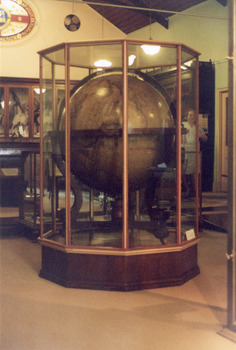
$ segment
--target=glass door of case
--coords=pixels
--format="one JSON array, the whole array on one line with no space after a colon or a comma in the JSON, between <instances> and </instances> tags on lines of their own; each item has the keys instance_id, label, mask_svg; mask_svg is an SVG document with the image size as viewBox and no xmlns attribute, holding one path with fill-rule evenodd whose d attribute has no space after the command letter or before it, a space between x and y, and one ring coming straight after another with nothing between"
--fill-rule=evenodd
<instances>
[{"instance_id":1,"label":"glass door of case","mask_svg":"<svg viewBox=\"0 0 236 350\"><path fill-rule=\"evenodd\" d=\"M0 138L8 138L18 140L37 139L39 138L40 120L40 108L39 97L40 92L39 85L30 83L14 84L7 83L0 86Z\"/></svg>"},{"instance_id":2,"label":"glass door of case","mask_svg":"<svg viewBox=\"0 0 236 350\"><path fill-rule=\"evenodd\" d=\"M29 101L29 89L20 87L10 87L9 90L9 132L8 136L12 138L22 138L20 137L28 138L30 133L30 127L29 114L30 110Z\"/></svg>"},{"instance_id":3,"label":"glass door of case","mask_svg":"<svg viewBox=\"0 0 236 350\"><path fill-rule=\"evenodd\" d=\"M33 138L39 136L38 132L39 116L39 95L34 91L37 91L37 87L21 85L17 85L13 86L8 84L0 87L0 137L18 139L26 139Z\"/></svg>"}]
</instances>

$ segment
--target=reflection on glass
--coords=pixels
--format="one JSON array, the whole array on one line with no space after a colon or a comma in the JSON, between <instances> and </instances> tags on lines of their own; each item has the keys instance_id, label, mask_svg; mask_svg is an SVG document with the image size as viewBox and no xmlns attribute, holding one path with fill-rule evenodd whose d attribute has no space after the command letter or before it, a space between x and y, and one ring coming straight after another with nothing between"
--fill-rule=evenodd
<instances>
[{"instance_id":1,"label":"reflection on glass","mask_svg":"<svg viewBox=\"0 0 236 350\"><path fill-rule=\"evenodd\" d=\"M57 96L58 108L58 112L59 114L61 104L64 102L65 97L65 93L64 89L58 89L57 92Z\"/></svg>"},{"instance_id":2,"label":"reflection on glass","mask_svg":"<svg viewBox=\"0 0 236 350\"><path fill-rule=\"evenodd\" d=\"M129 140L129 217L130 247L150 246L175 243L175 231L171 226L172 215L171 215L174 205L176 185L175 180L175 156L174 138L175 128L174 117L170 109L171 101L170 96L157 81L157 74L154 80L150 75L138 73L141 75L129 77L128 110Z\"/></svg>"},{"instance_id":3,"label":"reflection on glass","mask_svg":"<svg viewBox=\"0 0 236 350\"><path fill-rule=\"evenodd\" d=\"M5 122L4 111L4 88L2 87L0 87L0 137L3 136L4 136L4 126Z\"/></svg>"},{"instance_id":4,"label":"reflection on glass","mask_svg":"<svg viewBox=\"0 0 236 350\"><path fill-rule=\"evenodd\" d=\"M98 75L94 74L91 78L81 82L74 87L70 102L71 130L71 168L72 172L71 179L71 187L74 197L71 207L72 245L100 245L121 247L122 222L121 217L111 221L111 208L122 192L122 139L121 135L122 125L122 74L110 74ZM56 162L63 175L63 170L60 166L65 158L65 116L64 101L62 101L59 111L58 121L55 133L57 144L57 153Z\"/></svg>"},{"instance_id":5,"label":"reflection on glass","mask_svg":"<svg viewBox=\"0 0 236 350\"><path fill-rule=\"evenodd\" d=\"M25 185L24 194L24 209L23 207L24 214L24 218L29 222L35 225L39 223L40 209L40 203L39 205L40 197L40 184L39 161L39 154L29 154L25 161L24 168L25 166L24 177L24 187Z\"/></svg>"},{"instance_id":6,"label":"reflection on glass","mask_svg":"<svg viewBox=\"0 0 236 350\"><path fill-rule=\"evenodd\" d=\"M181 67L181 84L182 94L181 99L182 109L181 132L181 155L182 159L181 190L181 197L182 201L181 205L182 209L181 212L182 234L184 239L187 239L188 232L192 232L196 233L196 204L197 176L196 172L197 146L197 133L196 126L197 120L195 104L196 103L194 91L195 87L196 75L195 71L196 67L194 60L185 63L184 67Z\"/></svg>"},{"instance_id":7,"label":"reflection on glass","mask_svg":"<svg viewBox=\"0 0 236 350\"><path fill-rule=\"evenodd\" d=\"M25 137L29 137L29 92L27 88L10 88L9 91L9 136L14 138Z\"/></svg>"},{"instance_id":8,"label":"reflection on glass","mask_svg":"<svg viewBox=\"0 0 236 350\"><path fill-rule=\"evenodd\" d=\"M147 181L146 187L136 193L136 203L134 209L135 217L135 222L130 221L130 228L135 227L131 232L130 243L131 247L162 245L165 244L175 244L176 242L176 170L173 166L173 162L167 162L165 163L161 163L146 170L149 172L149 177Z\"/></svg>"},{"instance_id":9,"label":"reflection on glass","mask_svg":"<svg viewBox=\"0 0 236 350\"><path fill-rule=\"evenodd\" d=\"M43 155L44 163L43 167L44 175L43 181L44 187L44 194L43 198L44 208L44 229L46 229L48 221L50 223L50 227L53 223L52 218L54 208L53 204L54 198L54 186L53 188L52 183L54 176L54 166L53 159L51 155L53 144L52 146L53 141L50 136L50 131L51 133L53 129L52 110L52 89L47 89L43 95L43 141L44 139L43 146L44 151Z\"/></svg>"},{"instance_id":10,"label":"reflection on glass","mask_svg":"<svg viewBox=\"0 0 236 350\"><path fill-rule=\"evenodd\" d=\"M39 137L40 133L39 134L40 122L40 110L39 93L39 89L34 89L34 106L33 110L34 126L34 137Z\"/></svg>"}]
</instances>

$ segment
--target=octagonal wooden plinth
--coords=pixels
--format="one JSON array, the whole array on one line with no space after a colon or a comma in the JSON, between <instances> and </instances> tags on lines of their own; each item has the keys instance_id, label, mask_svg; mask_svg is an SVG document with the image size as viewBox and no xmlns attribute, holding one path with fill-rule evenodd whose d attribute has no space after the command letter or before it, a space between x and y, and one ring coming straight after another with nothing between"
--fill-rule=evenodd
<instances>
[{"instance_id":1,"label":"octagonal wooden plinth","mask_svg":"<svg viewBox=\"0 0 236 350\"><path fill-rule=\"evenodd\" d=\"M103 290L126 291L131 291L145 289L180 285L199 274L200 271L197 262L197 244L186 247L179 251L175 251L155 253L139 253L136 255L106 255L86 253L68 252L54 249L50 247L42 246L42 268L39 276L66 287Z\"/></svg>"}]
</instances>

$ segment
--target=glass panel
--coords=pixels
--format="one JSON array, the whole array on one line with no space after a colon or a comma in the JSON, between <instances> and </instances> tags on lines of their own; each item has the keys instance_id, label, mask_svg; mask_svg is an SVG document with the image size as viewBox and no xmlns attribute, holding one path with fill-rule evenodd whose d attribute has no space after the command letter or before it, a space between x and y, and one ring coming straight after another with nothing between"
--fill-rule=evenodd
<instances>
[{"instance_id":1,"label":"glass panel","mask_svg":"<svg viewBox=\"0 0 236 350\"><path fill-rule=\"evenodd\" d=\"M182 57L181 61L183 66L185 66L190 67L193 62L195 59L194 53L190 50L189 50L185 47L183 47L182 53Z\"/></svg>"},{"instance_id":2,"label":"glass panel","mask_svg":"<svg viewBox=\"0 0 236 350\"><path fill-rule=\"evenodd\" d=\"M155 69L160 69L167 66L171 66L176 64L176 47L168 47L160 46L157 44L150 42L146 45L129 45L129 67L135 69L140 68L144 69L148 68L152 69L157 68Z\"/></svg>"},{"instance_id":3,"label":"glass panel","mask_svg":"<svg viewBox=\"0 0 236 350\"><path fill-rule=\"evenodd\" d=\"M36 89L35 87L33 91L34 101L33 112L34 124L33 122L34 128L34 137L39 137L40 135L40 130L39 132L40 126L40 100L39 102L40 94L40 90L38 86Z\"/></svg>"},{"instance_id":4,"label":"glass panel","mask_svg":"<svg viewBox=\"0 0 236 350\"><path fill-rule=\"evenodd\" d=\"M65 127L63 126L61 134L57 132L58 115L58 110L60 109L61 101L65 95L64 88L60 88L60 91L57 91L55 83L58 75L61 78L62 73L60 68L58 69L45 60L43 60L43 104L43 108L42 112L43 116L43 167L44 171L43 175L44 195L42 195L44 212L44 228L45 238L53 240L60 243L65 243L65 193L64 189L65 183L65 167L64 158L58 145L60 141L62 144L62 149L64 149L64 133Z\"/></svg>"},{"instance_id":5,"label":"glass panel","mask_svg":"<svg viewBox=\"0 0 236 350\"><path fill-rule=\"evenodd\" d=\"M9 88L9 136L14 138L29 137L29 113L28 115L29 109L29 92L28 88Z\"/></svg>"},{"instance_id":6,"label":"glass panel","mask_svg":"<svg viewBox=\"0 0 236 350\"><path fill-rule=\"evenodd\" d=\"M24 188L24 206L23 210L24 214L24 219L31 224L35 229L39 222L39 217L40 213L39 206L40 195L39 197L40 189L40 175L39 168L40 170L39 163L39 154L31 153L25 161L25 170L24 172L25 176L23 184Z\"/></svg>"},{"instance_id":7,"label":"glass panel","mask_svg":"<svg viewBox=\"0 0 236 350\"><path fill-rule=\"evenodd\" d=\"M106 67L107 68L122 68L122 54L121 47L120 43L114 44L99 44L97 43L92 46L84 45L75 46L71 46L70 55L70 59L71 67L81 67L93 69L102 68Z\"/></svg>"},{"instance_id":8,"label":"glass panel","mask_svg":"<svg viewBox=\"0 0 236 350\"><path fill-rule=\"evenodd\" d=\"M164 69L158 69L159 59L158 54L153 62L153 70L144 73L140 72L136 74L130 71L128 85L128 94L129 156L129 208L130 218L129 222L130 236L130 247L152 246L176 243L176 205L175 201L176 195L176 168L175 145L175 123L176 113L175 109L176 77L176 73L173 77L173 71L177 72L175 66L169 66ZM148 57L141 63L145 66L149 59ZM173 50L171 47L170 54L172 61ZM156 62L156 69L154 66Z\"/></svg>"},{"instance_id":9,"label":"glass panel","mask_svg":"<svg viewBox=\"0 0 236 350\"><path fill-rule=\"evenodd\" d=\"M65 89L63 88L57 88L56 92L57 94L57 105L58 103L57 118L60 112L61 107L62 108L61 106L63 105L65 97Z\"/></svg>"},{"instance_id":10,"label":"glass panel","mask_svg":"<svg viewBox=\"0 0 236 350\"><path fill-rule=\"evenodd\" d=\"M50 50L44 54L43 55L44 58L48 60L48 62L57 63L55 64L62 65L64 68L65 63L64 46L63 44L62 46L57 49Z\"/></svg>"},{"instance_id":11,"label":"glass panel","mask_svg":"<svg viewBox=\"0 0 236 350\"><path fill-rule=\"evenodd\" d=\"M71 166L72 174L71 181L74 193L74 204L72 208L73 217L72 226L72 245L121 247L122 227L122 200L120 196L122 192L122 80L121 72L96 71L89 76L87 69L80 72L81 76L87 74L85 78L73 87L70 102L71 124ZM71 71L71 81L75 80L77 74L74 67ZM105 46L106 52L110 52L110 47ZM65 117L62 113L59 117L63 121ZM78 58L82 47L78 47ZM90 48L92 52L96 53L95 48ZM119 55L121 58L121 45L120 50ZM73 47L71 51L77 49Z\"/></svg>"},{"instance_id":12,"label":"glass panel","mask_svg":"<svg viewBox=\"0 0 236 350\"><path fill-rule=\"evenodd\" d=\"M198 149L197 148L197 120L195 100L196 68L195 60L192 60L189 64L181 67L182 109L182 166L182 216L181 214L182 222L183 239L190 239L195 237L197 231L196 222L196 201L197 179L198 175L196 172L196 166Z\"/></svg>"},{"instance_id":13,"label":"glass panel","mask_svg":"<svg viewBox=\"0 0 236 350\"><path fill-rule=\"evenodd\" d=\"M70 44L70 66L73 67L95 69L98 67L104 67L102 64L102 66L97 62L102 60L103 61L105 60L110 63L107 67L115 68L122 67L122 57L120 47L121 47L120 43L116 43L104 44L95 43L85 44L77 43L75 44ZM59 48L58 50L52 51L44 54L44 57L50 61L63 66L65 65L64 48Z\"/></svg>"},{"instance_id":14,"label":"glass panel","mask_svg":"<svg viewBox=\"0 0 236 350\"><path fill-rule=\"evenodd\" d=\"M0 137L3 137L4 135L5 116L4 111L4 87L0 87Z\"/></svg>"},{"instance_id":15,"label":"glass panel","mask_svg":"<svg viewBox=\"0 0 236 350\"><path fill-rule=\"evenodd\" d=\"M88 68L82 68L84 54L85 50L89 55L86 60L87 66L90 59L99 57L96 47L81 47L72 47L70 51L70 61L74 66L70 68L71 90L70 107L71 137L71 189L70 198L72 235L71 244L78 246L100 246L121 247L122 227L122 218L120 209L113 214L111 209L116 198L122 191L122 78L121 71L117 74L112 71L99 70L90 75ZM44 142L45 195L44 200L46 209L44 214L50 218L50 229L45 237L64 244L66 243L65 220L65 144L65 118L66 114L65 97L65 91L62 87L54 91L49 67L45 94L43 94L44 108L43 138ZM102 53L111 54L116 49L118 45L105 45L99 47ZM116 56L116 67L121 64L121 45L119 45L119 52ZM61 77L61 67L55 66L55 78ZM49 63L45 62L45 73ZM56 111L54 117L52 111Z\"/></svg>"}]
</instances>

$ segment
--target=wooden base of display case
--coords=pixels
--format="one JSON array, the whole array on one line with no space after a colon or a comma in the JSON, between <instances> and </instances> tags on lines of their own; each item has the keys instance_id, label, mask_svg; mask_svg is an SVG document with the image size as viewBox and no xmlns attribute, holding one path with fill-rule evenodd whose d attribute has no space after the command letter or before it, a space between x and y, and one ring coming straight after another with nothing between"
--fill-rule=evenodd
<instances>
[{"instance_id":1,"label":"wooden base of display case","mask_svg":"<svg viewBox=\"0 0 236 350\"><path fill-rule=\"evenodd\" d=\"M135 254L120 255L115 254L111 255L105 254L67 252L59 250L46 246L42 246L42 268L39 276L66 287L86 289L122 291L132 291L153 288L176 286L181 285L197 275L200 271L197 262L197 244L193 244L178 251L148 253L147 251Z\"/></svg>"}]
</instances>

